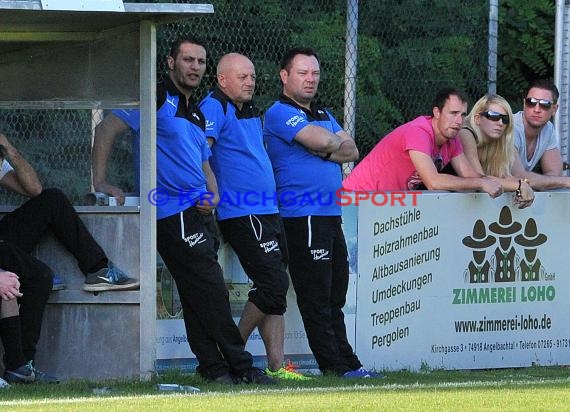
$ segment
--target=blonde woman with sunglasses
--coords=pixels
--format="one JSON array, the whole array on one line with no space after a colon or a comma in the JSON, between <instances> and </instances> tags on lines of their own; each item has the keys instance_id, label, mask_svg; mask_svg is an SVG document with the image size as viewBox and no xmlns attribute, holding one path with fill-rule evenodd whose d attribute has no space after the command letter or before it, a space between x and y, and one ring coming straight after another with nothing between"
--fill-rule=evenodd
<instances>
[{"instance_id":1,"label":"blonde woman with sunglasses","mask_svg":"<svg viewBox=\"0 0 570 412\"><path fill-rule=\"evenodd\" d=\"M513 173L513 168L518 158L514 144L513 125L513 114L510 105L503 97L496 95L485 95L475 103L471 111L465 120L464 125L459 134L465 155L474 169L482 175L498 178L505 191L515 192L514 202L517 207L522 208L530 206L534 199L534 193L527 178Z\"/></svg>"}]
</instances>

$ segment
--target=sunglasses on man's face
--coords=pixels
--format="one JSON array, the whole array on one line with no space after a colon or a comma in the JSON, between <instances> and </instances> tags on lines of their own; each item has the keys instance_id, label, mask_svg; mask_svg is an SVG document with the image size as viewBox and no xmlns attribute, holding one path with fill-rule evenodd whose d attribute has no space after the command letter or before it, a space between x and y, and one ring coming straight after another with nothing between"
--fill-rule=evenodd
<instances>
[{"instance_id":1,"label":"sunglasses on man's face","mask_svg":"<svg viewBox=\"0 0 570 412\"><path fill-rule=\"evenodd\" d=\"M492 111L484 111L486 112L481 112L480 115L483 116L491 121L496 121L494 122L501 120L503 124L508 125L510 121L509 116L508 114L502 114L498 112Z\"/></svg>"},{"instance_id":2,"label":"sunglasses on man's face","mask_svg":"<svg viewBox=\"0 0 570 412\"><path fill-rule=\"evenodd\" d=\"M525 100L525 105L530 108L535 107L539 103L540 107L546 110L550 109L552 107L553 103L552 101L545 99L538 99L531 97L527 97Z\"/></svg>"}]
</instances>

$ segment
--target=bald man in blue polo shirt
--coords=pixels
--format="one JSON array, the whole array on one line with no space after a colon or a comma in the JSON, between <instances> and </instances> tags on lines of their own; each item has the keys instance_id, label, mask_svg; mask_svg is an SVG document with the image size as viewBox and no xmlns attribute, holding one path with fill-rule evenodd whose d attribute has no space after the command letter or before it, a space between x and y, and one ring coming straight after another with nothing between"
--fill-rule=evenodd
<instances>
[{"instance_id":1,"label":"bald man in blue polo shirt","mask_svg":"<svg viewBox=\"0 0 570 412\"><path fill-rule=\"evenodd\" d=\"M286 271L286 247L277 205L276 188L271 164L264 146L260 113L252 102L256 78L254 64L246 57L237 53L228 53L221 58L217 67L217 83L212 92L201 102L200 107L206 118L206 135L212 150L212 167L219 185L220 201L217 207L217 218L222 234L235 251L243 268L253 283L238 326L243 339L247 340L256 326L265 344L269 366L265 371L267 375L283 379L308 379L302 375L295 372L291 366L284 365L284 314L286 310L286 296L289 283Z\"/></svg>"}]
</instances>

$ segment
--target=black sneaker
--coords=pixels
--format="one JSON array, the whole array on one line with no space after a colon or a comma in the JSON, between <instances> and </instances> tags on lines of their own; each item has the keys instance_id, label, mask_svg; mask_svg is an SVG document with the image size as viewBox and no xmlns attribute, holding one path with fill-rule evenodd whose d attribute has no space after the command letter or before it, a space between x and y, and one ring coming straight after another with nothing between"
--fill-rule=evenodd
<instances>
[{"instance_id":1,"label":"black sneaker","mask_svg":"<svg viewBox=\"0 0 570 412\"><path fill-rule=\"evenodd\" d=\"M242 382L247 384L270 385L277 384L277 380L273 378L266 375L262 370L258 368L252 367L245 372L241 377Z\"/></svg>"},{"instance_id":2,"label":"black sneaker","mask_svg":"<svg viewBox=\"0 0 570 412\"><path fill-rule=\"evenodd\" d=\"M236 382L230 373L226 373L226 374L220 376L216 378L211 380L212 383L227 384L232 385L240 382Z\"/></svg>"},{"instance_id":3,"label":"black sneaker","mask_svg":"<svg viewBox=\"0 0 570 412\"><path fill-rule=\"evenodd\" d=\"M120 290L128 290L139 289L140 283L138 280L128 277L122 270L115 266L110 260L108 263L108 267L101 269L94 273L89 273L86 277L83 287L83 290L89 292L96 292Z\"/></svg>"}]
</instances>

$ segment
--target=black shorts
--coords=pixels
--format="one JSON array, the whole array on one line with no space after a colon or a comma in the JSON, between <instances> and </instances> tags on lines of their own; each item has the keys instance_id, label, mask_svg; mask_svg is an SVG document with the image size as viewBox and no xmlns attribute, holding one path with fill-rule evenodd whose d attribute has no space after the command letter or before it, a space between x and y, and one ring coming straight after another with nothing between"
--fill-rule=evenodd
<instances>
[{"instance_id":1,"label":"black shorts","mask_svg":"<svg viewBox=\"0 0 570 412\"><path fill-rule=\"evenodd\" d=\"M289 283L288 275L286 271L287 261L287 248L281 218L277 213L270 215L250 215L219 221L219 227L225 239L233 248L244 270L253 283L253 286L249 293L249 300L257 306L259 310L266 314L281 315L286 311L286 296Z\"/></svg>"}]
</instances>

